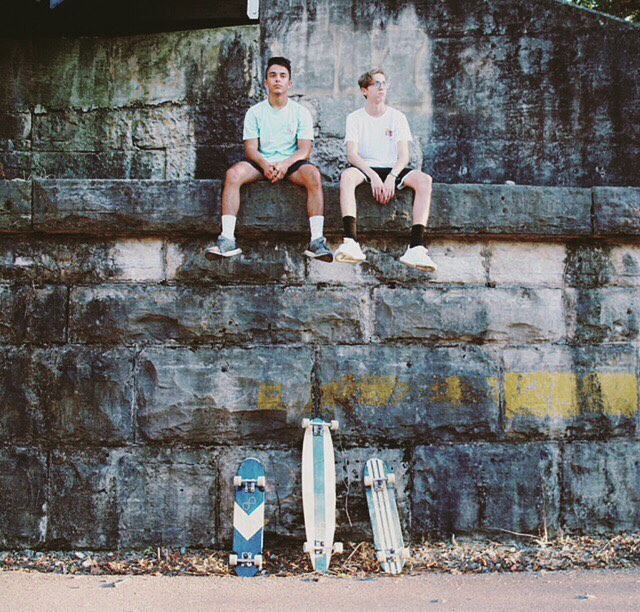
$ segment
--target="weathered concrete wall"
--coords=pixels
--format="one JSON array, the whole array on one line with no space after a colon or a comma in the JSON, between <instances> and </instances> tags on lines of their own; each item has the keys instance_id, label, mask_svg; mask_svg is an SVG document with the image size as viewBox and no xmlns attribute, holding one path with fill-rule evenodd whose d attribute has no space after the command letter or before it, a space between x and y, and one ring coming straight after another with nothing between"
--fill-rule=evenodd
<instances>
[{"instance_id":1,"label":"weathered concrete wall","mask_svg":"<svg viewBox=\"0 0 640 612\"><path fill-rule=\"evenodd\" d=\"M0 38L0 178L54 177L164 179L223 175L224 168L241 154L242 118L247 107L261 98L256 79L259 71L259 31L256 25L232 28L104 39L98 38L16 40Z\"/></svg>"},{"instance_id":2,"label":"weathered concrete wall","mask_svg":"<svg viewBox=\"0 0 640 612\"><path fill-rule=\"evenodd\" d=\"M400 505L406 532L414 540L430 534L558 531L605 532L640 529L640 185L638 173L639 28L548 0L530 6L516 2L297 2L269 2L260 26L126 38L0 41L0 160L3 176L24 180L0 181L0 547L221 546L231 538L231 477L240 460L251 454L265 461L269 481L268 536L302 537L300 474L301 417L315 412L343 423L337 438L339 537L371 537L360 478L365 460L377 453L398 472ZM369 262L361 267L305 261L303 254L308 230L303 191L291 185L254 185L244 190L239 235L246 253L234 261L208 262L201 254L218 230L222 171L241 154L241 121L247 106L260 98L261 59L272 51L292 56L296 96L314 112L318 137L314 158L328 178L338 176L344 117L360 103L354 78L372 64L383 64L394 86L390 101L408 113L417 141L414 158L437 178L430 222L431 254L441 268L433 278L400 265L412 206L407 192L384 207L359 190L359 226ZM327 182L327 230L335 245L339 223L338 186Z\"/></svg>"},{"instance_id":3,"label":"weathered concrete wall","mask_svg":"<svg viewBox=\"0 0 640 612\"><path fill-rule=\"evenodd\" d=\"M303 531L300 480L301 418L315 410L343 425L337 436L339 537L371 537L360 478L365 460L378 453L399 473L399 496L406 533L415 540L430 534L558 531L605 532L640 529L640 325L640 213L637 188L555 188L436 184L431 252L441 269L432 279L397 262L405 246L408 203L404 196L389 207L374 203L364 188L359 194L368 264L357 267L306 261L302 254L307 238L303 191L292 186L256 185L246 189L240 236L247 253L235 261L208 262L201 250L218 229L219 181L94 181L44 180L0 182L3 234L0 240L0 545L57 547L178 546L224 545L231 537L231 479L238 462L252 454L264 460L269 480L268 535L301 538ZM327 185L330 230L337 230L337 185Z\"/></svg>"},{"instance_id":4,"label":"weathered concrete wall","mask_svg":"<svg viewBox=\"0 0 640 612\"><path fill-rule=\"evenodd\" d=\"M591 187L595 185L638 186L640 159L640 27L555 1L415 0L405 3L333 0L285 0L263 3L260 26L104 39L0 40L0 167L5 177L106 178L159 179L222 178L227 165L241 157L241 119L247 107L262 98L261 63L268 54L287 54L293 61L294 94L314 115L317 140L313 158L327 177L335 180L345 163L342 139L346 115L362 104L356 77L373 65L383 65L393 86L388 101L408 114L414 135L413 161L443 183L502 183L508 179L520 184Z\"/></svg>"}]
</instances>

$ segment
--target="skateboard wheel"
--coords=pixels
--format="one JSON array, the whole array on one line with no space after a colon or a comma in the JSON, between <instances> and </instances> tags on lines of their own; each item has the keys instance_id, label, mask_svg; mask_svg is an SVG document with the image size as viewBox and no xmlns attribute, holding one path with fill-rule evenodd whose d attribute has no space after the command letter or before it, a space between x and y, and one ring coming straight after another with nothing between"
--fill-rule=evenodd
<instances>
[{"instance_id":1,"label":"skateboard wheel","mask_svg":"<svg viewBox=\"0 0 640 612\"><path fill-rule=\"evenodd\" d=\"M408 547L404 547L401 552L401 557L404 559L409 559L411 556L410 550Z\"/></svg>"},{"instance_id":2,"label":"skateboard wheel","mask_svg":"<svg viewBox=\"0 0 640 612\"><path fill-rule=\"evenodd\" d=\"M367 475L365 476L364 477L364 485L367 487L369 487L373 485L373 480L372 476L368 475Z\"/></svg>"},{"instance_id":3,"label":"skateboard wheel","mask_svg":"<svg viewBox=\"0 0 640 612\"><path fill-rule=\"evenodd\" d=\"M238 558L237 554L231 554L229 557L229 564L232 568L233 567L237 566L238 562Z\"/></svg>"},{"instance_id":4,"label":"skateboard wheel","mask_svg":"<svg viewBox=\"0 0 640 612\"><path fill-rule=\"evenodd\" d=\"M261 554L259 554L254 556L253 561L254 565L260 570L262 569L263 562L263 558Z\"/></svg>"},{"instance_id":5,"label":"skateboard wheel","mask_svg":"<svg viewBox=\"0 0 640 612\"><path fill-rule=\"evenodd\" d=\"M305 542L303 545L303 552L305 553L309 553L312 551L312 547L309 542Z\"/></svg>"},{"instance_id":6,"label":"skateboard wheel","mask_svg":"<svg viewBox=\"0 0 640 612\"><path fill-rule=\"evenodd\" d=\"M339 428L339 421L337 420L331 420L330 423L330 429L334 431L337 431Z\"/></svg>"},{"instance_id":7,"label":"skateboard wheel","mask_svg":"<svg viewBox=\"0 0 640 612\"><path fill-rule=\"evenodd\" d=\"M387 561L387 555L385 552L381 551L377 551L376 556L377 560L381 563L383 563Z\"/></svg>"},{"instance_id":8,"label":"skateboard wheel","mask_svg":"<svg viewBox=\"0 0 640 612\"><path fill-rule=\"evenodd\" d=\"M311 423L310 419L306 418L304 418L301 423L301 427L306 430L309 426L310 428Z\"/></svg>"},{"instance_id":9,"label":"skateboard wheel","mask_svg":"<svg viewBox=\"0 0 640 612\"><path fill-rule=\"evenodd\" d=\"M333 552L337 554L341 554L344 552L343 543L339 542L335 542L333 548Z\"/></svg>"},{"instance_id":10,"label":"skateboard wheel","mask_svg":"<svg viewBox=\"0 0 640 612\"><path fill-rule=\"evenodd\" d=\"M257 484L258 488L264 489L266 486L266 480L265 476L259 476L257 479Z\"/></svg>"},{"instance_id":11,"label":"skateboard wheel","mask_svg":"<svg viewBox=\"0 0 640 612\"><path fill-rule=\"evenodd\" d=\"M390 484L394 484L396 481L396 475L393 473L389 473L387 476L387 482Z\"/></svg>"},{"instance_id":12,"label":"skateboard wheel","mask_svg":"<svg viewBox=\"0 0 640 612\"><path fill-rule=\"evenodd\" d=\"M242 482L243 480L241 476L234 476L234 480L233 483L235 487L240 487L242 486Z\"/></svg>"}]
</instances>

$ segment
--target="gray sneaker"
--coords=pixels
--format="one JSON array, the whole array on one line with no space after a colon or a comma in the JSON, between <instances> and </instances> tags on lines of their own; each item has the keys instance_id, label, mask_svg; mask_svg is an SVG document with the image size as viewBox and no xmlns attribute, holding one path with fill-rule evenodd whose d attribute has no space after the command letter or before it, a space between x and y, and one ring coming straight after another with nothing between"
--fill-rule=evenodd
<instances>
[{"instance_id":1,"label":"gray sneaker","mask_svg":"<svg viewBox=\"0 0 640 612\"><path fill-rule=\"evenodd\" d=\"M222 235L220 235L214 245L205 249L204 253L206 258L210 260L214 260L218 257L232 257L243 252L241 249L237 247L236 241L228 238Z\"/></svg>"},{"instance_id":2,"label":"gray sneaker","mask_svg":"<svg viewBox=\"0 0 640 612\"><path fill-rule=\"evenodd\" d=\"M306 256L312 259L318 259L324 262L332 262L334 258L333 254L327 245L326 240L323 236L312 241L307 249L304 253Z\"/></svg>"}]
</instances>

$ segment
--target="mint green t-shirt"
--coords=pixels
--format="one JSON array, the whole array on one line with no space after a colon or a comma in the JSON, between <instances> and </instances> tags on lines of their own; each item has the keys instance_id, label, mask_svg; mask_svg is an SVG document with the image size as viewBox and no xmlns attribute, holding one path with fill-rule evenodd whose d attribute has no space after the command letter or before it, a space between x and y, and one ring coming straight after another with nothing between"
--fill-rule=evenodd
<instances>
[{"instance_id":1,"label":"mint green t-shirt","mask_svg":"<svg viewBox=\"0 0 640 612\"><path fill-rule=\"evenodd\" d=\"M277 162L291 157L298 149L297 139L313 140L313 124L310 112L300 104L289 99L285 107L279 110L274 109L267 99L251 107L245 115L243 135L243 140L259 138L259 151L268 161Z\"/></svg>"}]
</instances>

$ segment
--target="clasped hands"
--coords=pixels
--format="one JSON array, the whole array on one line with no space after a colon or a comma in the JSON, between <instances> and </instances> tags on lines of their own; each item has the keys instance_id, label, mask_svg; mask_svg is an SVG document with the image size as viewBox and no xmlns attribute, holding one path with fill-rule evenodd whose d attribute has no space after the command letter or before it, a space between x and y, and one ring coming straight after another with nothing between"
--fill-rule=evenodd
<instances>
[{"instance_id":1,"label":"clasped hands","mask_svg":"<svg viewBox=\"0 0 640 612\"><path fill-rule=\"evenodd\" d=\"M289 165L283 161L270 163L269 165L265 170L265 177L273 183L275 183L283 179L286 175Z\"/></svg>"},{"instance_id":2,"label":"clasped hands","mask_svg":"<svg viewBox=\"0 0 640 612\"><path fill-rule=\"evenodd\" d=\"M373 195L376 200L381 203L387 203L395 196L395 176L389 174L383 183L380 177L377 173L375 177L371 181L371 186Z\"/></svg>"}]
</instances>

